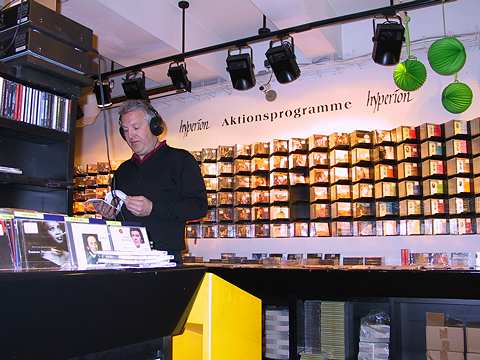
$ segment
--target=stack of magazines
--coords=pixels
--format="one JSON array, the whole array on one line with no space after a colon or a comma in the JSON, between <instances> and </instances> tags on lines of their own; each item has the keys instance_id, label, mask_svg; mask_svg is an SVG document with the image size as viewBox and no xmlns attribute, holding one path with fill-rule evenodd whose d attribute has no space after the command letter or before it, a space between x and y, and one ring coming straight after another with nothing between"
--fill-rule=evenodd
<instances>
[{"instance_id":1,"label":"stack of magazines","mask_svg":"<svg viewBox=\"0 0 480 360\"><path fill-rule=\"evenodd\" d=\"M169 261L174 258L165 251L152 250L150 251L98 251L99 256L98 263L115 267L119 266L128 267L173 267L177 265L173 262Z\"/></svg>"}]
</instances>

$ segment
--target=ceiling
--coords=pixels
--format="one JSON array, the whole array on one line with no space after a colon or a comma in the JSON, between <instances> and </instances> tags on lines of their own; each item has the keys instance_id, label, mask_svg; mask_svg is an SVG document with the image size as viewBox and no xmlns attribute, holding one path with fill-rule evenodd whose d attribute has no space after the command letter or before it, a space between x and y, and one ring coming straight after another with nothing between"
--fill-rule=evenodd
<instances>
[{"instance_id":1,"label":"ceiling","mask_svg":"<svg viewBox=\"0 0 480 360\"><path fill-rule=\"evenodd\" d=\"M123 66L127 66L180 53L181 49L181 11L176 0L62 0L60 12L66 16L92 29L97 38L97 48L102 55ZM186 51L258 34L258 29L262 24L262 15L266 14L268 26L272 31L305 23L382 7L390 5L390 0L190 0L190 6L186 11ZM371 53L372 20L366 20L353 23L312 30L294 35L297 60L300 64L307 64L324 59L349 59ZM477 0L459 0L445 5L447 32L453 34L478 33L480 21ZM187 60L189 78L194 82L229 78L225 69L226 50L196 57ZM436 6L409 13L412 40L424 39L443 35L442 6ZM162 85L169 83L166 73L168 64L145 69L147 77ZM268 47L268 42L252 44L256 72L263 69L264 54Z\"/></svg>"}]
</instances>

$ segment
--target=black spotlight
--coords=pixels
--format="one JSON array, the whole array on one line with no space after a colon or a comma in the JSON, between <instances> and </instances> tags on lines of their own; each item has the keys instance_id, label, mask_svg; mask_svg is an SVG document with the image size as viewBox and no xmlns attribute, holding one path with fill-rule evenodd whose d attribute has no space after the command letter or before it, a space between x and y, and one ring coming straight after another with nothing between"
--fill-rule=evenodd
<instances>
[{"instance_id":1,"label":"black spotlight","mask_svg":"<svg viewBox=\"0 0 480 360\"><path fill-rule=\"evenodd\" d=\"M172 83L177 90L185 90L191 93L191 82L187 76L188 73L186 68L186 64L182 63L174 62L170 64L167 74L171 79Z\"/></svg>"},{"instance_id":2,"label":"black spotlight","mask_svg":"<svg viewBox=\"0 0 480 360\"><path fill-rule=\"evenodd\" d=\"M250 46L243 47L238 47L239 53L234 55L230 53L234 50L228 49L228 56L226 60L227 66L226 70L229 72L231 78L232 84L234 89L239 90L246 90L250 89L255 86L256 82L254 71L253 56L253 52ZM241 53L242 48L246 48L250 49L250 54L246 53Z\"/></svg>"},{"instance_id":3,"label":"black spotlight","mask_svg":"<svg viewBox=\"0 0 480 360\"><path fill-rule=\"evenodd\" d=\"M274 41L270 41L270 47L265 54L268 62L273 70L273 71L278 82L283 84L291 82L295 80L299 77L301 72L296 61L296 57L294 51L294 42L293 37L290 36L290 42L283 39L280 39L281 44L277 46L273 47Z\"/></svg>"},{"instance_id":4,"label":"black spotlight","mask_svg":"<svg viewBox=\"0 0 480 360\"><path fill-rule=\"evenodd\" d=\"M127 74L122 84L125 95L128 99L139 99L148 100L148 97L145 86L145 75L143 71L132 71Z\"/></svg>"},{"instance_id":5,"label":"black spotlight","mask_svg":"<svg viewBox=\"0 0 480 360\"><path fill-rule=\"evenodd\" d=\"M387 20L385 23L379 24L375 27L375 20L373 20L374 36L372 39L374 44L372 54L372 58L375 63L382 65L394 65L399 63L403 41L405 40L404 35L405 29L400 20L400 23Z\"/></svg>"},{"instance_id":6,"label":"black spotlight","mask_svg":"<svg viewBox=\"0 0 480 360\"><path fill-rule=\"evenodd\" d=\"M105 79L101 80L103 81L96 80L94 83L94 88L93 90L95 94L98 108L102 108L107 107L112 105L111 95L111 91L113 87L113 80ZM103 98L102 100L102 96L103 94Z\"/></svg>"}]
</instances>

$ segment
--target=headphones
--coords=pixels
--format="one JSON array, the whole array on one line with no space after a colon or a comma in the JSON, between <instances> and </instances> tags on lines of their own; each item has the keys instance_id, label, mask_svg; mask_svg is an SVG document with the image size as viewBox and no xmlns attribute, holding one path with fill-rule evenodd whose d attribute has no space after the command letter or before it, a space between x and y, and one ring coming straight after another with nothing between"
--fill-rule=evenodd
<instances>
[{"instance_id":1,"label":"headphones","mask_svg":"<svg viewBox=\"0 0 480 360\"><path fill-rule=\"evenodd\" d=\"M144 106L144 112L150 112L154 114L151 118L149 122L149 126L150 130L153 135L157 136L163 133L165 129L165 125L164 121L157 111L149 102L145 101L140 101ZM119 118L119 131L122 138L126 141L126 138L122 127L121 116Z\"/></svg>"}]
</instances>

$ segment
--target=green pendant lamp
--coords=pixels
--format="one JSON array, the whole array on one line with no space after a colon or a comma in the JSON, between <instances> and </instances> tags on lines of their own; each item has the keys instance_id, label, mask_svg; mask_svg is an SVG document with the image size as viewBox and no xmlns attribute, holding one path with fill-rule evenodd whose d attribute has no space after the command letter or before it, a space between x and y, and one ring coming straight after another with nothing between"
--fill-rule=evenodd
<instances>
[{"instance_id":1,"label":"green pendant lamp","mask_svg":"<svg viewBox=\"0 0 480 360\"><path fill-rule=\"evenodd\" d=\"M466 53L464 45L456 37L445 37L434 42L428 50L428 60L433 70L441 75L452 75L460 71L463 67L466 61Z\"/></svg>"},{"instance_id":2,"label":"green pendant lamp","mask_svg":"<svg viewBox=\"0 0 480 360\"><path fill-rule=\"evenodd\" d=\"M472 103L473 97L473 93L470 87L464 83L454 81L445 88L442 93L442 103L445 109L450 112L454 114L458 114L464 112L469 108Z\"/></svg>"},{"instance_id":3,"label":"green pendant lamp","mask_svg":"<svg viewBox=\"0 0 480 360\"><path fill-rule=\"evenodd\" d=\"M411 55L410 46L409 24L410 18L405 14L404 21L405 25L406 47L408 56L406 60L396 66L393 75L394 81L397 87L405 91L414 91L420 88L425 83L427 76L426 68L424 64Z\"/></svg>"}]
</instances>

